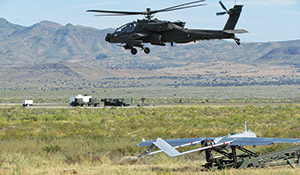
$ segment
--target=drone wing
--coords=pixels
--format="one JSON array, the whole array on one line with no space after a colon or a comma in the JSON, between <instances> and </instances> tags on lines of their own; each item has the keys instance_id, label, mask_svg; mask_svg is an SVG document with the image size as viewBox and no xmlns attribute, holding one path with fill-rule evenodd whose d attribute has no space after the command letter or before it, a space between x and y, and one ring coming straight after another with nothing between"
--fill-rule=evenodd
<instances>
[{"instance_id":1,"label":"drone wing","mask_svg":"<svg viewBox=\"0 0 300 175\"><path fill-rule=\"evenodd\" d=\"M277 143L291 143L298 144L300 141L300 139L288 138L271 138L257 137L255 138L235 138L235 141L231 143L232 146L237 145L253 145L251 146L258 145L269 145ZM223 142L228 140L228 138L225 139L221 141L223 141Z\"/></svg>"}]
</instances>

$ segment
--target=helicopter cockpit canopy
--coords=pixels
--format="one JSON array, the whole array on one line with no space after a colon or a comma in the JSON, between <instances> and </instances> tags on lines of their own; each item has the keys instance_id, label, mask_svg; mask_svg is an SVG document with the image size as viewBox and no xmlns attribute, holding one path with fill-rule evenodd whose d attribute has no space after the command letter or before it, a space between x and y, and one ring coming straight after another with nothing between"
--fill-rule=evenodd
<instances>
[{"instance_id":1,"label":"helicopter cockpit canopy","mask_svg":"<svg viewBox=\"0 0 300 175\"><path fill-rule=\"evenodd\" d=\"M136 25L136 22L130 22L132 23L128 23L121 26L122 27L117 28L113 34L116 36L125 32L131 32L135 29Z\"/></svg>"}]
</instances>

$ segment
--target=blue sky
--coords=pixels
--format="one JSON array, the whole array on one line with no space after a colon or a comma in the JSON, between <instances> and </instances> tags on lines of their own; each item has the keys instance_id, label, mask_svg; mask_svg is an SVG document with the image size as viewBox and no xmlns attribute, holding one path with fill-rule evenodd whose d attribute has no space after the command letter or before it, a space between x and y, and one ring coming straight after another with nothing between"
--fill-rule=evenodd
<instances>
[{"instance_id":1,"label":"blue sky","mask_svg":"<svg viewBox=\"0 0 300 175\"><path fill-rule=\"evenodd\" d=\"M192 0L130 0L123 1L119 0L29 0L0 0L0 17L7 19L9 22L25 26L30 26L41 21L46 20L56 22L65 25L68 23L97 28L97 29L114 28L118 27L125 23L138 19L143 18L143 16L116 17L93 17L94 13L86 13L85 11L89 9L115 10L134 11L143 11L148 7L155 10L192 1ZM237 4L241 4L245 5L239 22L237 26L238 29L245 29L249 31L249 34L238 35L243 42L257 42L280 41L300 39L300 0L237 0ZM227 19L226 15L217 17L214 13L222 11L217 0L206 0L207 6L166 13L157 14L155 17L160 19L173 21L178 20L187 22L186 28L201 29L222 29ZM228 9L234 5L235 0L222 0Z\"/></svg>"}]
</instances>

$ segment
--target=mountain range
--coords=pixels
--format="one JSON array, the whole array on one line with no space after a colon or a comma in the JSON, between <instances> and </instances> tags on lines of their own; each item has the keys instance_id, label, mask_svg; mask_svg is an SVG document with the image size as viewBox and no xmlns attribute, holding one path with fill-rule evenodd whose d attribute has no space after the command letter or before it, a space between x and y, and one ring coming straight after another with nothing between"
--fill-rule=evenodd
<instances>
[{"instance_id":1,"label":"mountain range","mask_svg":"<svg viewBox=\"0 0 300 175\"><path fill-rule=\"evenodd\" d=\"M130 52L114 44L110 44L104 41L105 35L113 30L112 28L101 30L93 28L70 24L64 25L48 21L43 21L28 27L12 24L5 19L0 17L0 80L4 81L25 79L21 75L28 74L35 79L50 77L54 78L59 77L63 79L68 77L87 78L95 77L99 79L111 77L115 77L166 76L192 76L205 73L221 74L223 75L262 76L266 75L275 76L287 76L298 75L300 68L300 40L285 41L277 42L264 42L250 43L244 42L238 47L234 42L221 40L203 41L195 43L171 46L150 46L151 52L148 56L140 51L137 55L133 56Z\"/></svg>"}]
</instances>

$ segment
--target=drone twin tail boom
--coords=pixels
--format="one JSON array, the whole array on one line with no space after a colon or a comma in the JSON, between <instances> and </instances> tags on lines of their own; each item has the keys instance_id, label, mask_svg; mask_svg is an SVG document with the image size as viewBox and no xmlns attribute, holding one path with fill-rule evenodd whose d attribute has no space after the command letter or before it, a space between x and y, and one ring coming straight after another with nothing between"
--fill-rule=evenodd
<instances>
[{"instance_id":1,"label":"drone twin tail boom","mask_svg":"<svg viewBox=\"0 0 300 175\"><path fill-rule=\"evenodd\" d=\"M243 147L244 146L270 145L277 143L291 143L298 144L300 141L300 139L290 138L270 138L258 137L250 130L247 131L245 122L245 130L246 131L221 137L196 138L178 139L171 139L165 140L158 138L155 140L148 141L144 141L140 142L137 146L149 146L149 148L143 153L138 157L143 157L163 152L172 157L183 155L199 151L205 151L205 155L207 163L203 166L209 169L214 168L221 169L234 167L235 168L259 167L270 166L282 165L287 164L295 168L295 167L290 160L294 159L294 163L296 163L298 167L300 164L300 146L288 149L270 153L263 155L259 155ZM194 146L196 145L201 145L202 147L190 150L183 152L176 150L186 146ZM214 158L212 152L213 151L223 155L223 157ZM237 150L243 153L238 156ZM227 149L231 148L231 152ZM154 150L159 147L159 150ZM272 165L271 162L276 162Z\"/></svg>"},{"instance_id":2,"label":"drone twin tail boom","mask_svg":"<svg viewBox=\"0 0 300 175\"><path fill-rule=\"evenodd\" d=\"M89 10L86 12L110 13L106 15L96 15L99 16L112 16L135 15L145 15L146 19L138 20L134 22L128 23L118 28L112 33L107 34L105 40L110 43L120 43L123 48L130 50L133 55L137 54L137 50L136 47L143 49L146 54L150 54L150 50L148 47L144 47L145 42L154 45L164 46L170 42L172 47L174 43L184 43L195 42L201 40L224 39L233 39L240 46L240 40L234 35L236 34L249 33L245 30L235 30L235 28L241 13L243 5L236 5L228 11L221 1L219 2L221 6L225 11L216 14L219 15L228 14L229 17L225 26L222 30L211 30L189 29L185 28L185 22L177 21L176 22L164 21L156 19L152 19L154 14L162 12L166 12L190 8L202 6L207 5L201 3L206 0L199 0L159 10L152 11L149 7L146 12L132 12L118 11L96 10Z\"/></svg>"}]
</instances>

